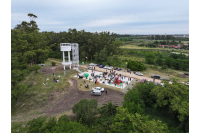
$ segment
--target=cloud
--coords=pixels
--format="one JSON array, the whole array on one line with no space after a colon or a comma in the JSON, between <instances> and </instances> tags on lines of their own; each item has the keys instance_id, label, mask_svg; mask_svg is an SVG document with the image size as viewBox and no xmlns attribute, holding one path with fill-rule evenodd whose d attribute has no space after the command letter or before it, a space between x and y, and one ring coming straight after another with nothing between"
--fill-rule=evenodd
<instances>
[{"instance_id":1,"label":"cloud","mask_svg":"<svg viewBox=\"0 0 200 133\"><path fill-rule=\"evenodd\" d=\"M11 26L12 28L21 21L29 21L28 13L32 13L38 16L36 21L41 30L50 31L62 31L66 29L73 28L80 30L84 29L88 31L97 31L110 30L122 32L128 32L130 27L140 27L144 33L143 27L147 26L148 27L156 25L166 25L161 28L167 30L171 29L173 33L174 32L173 28L179 30L180 32L185 31L189 31L189 0L178 0L174 1L170 0L153 0L149 1L145 0L123 0L125 1L117 0L108 0L110 1L102 0L97 0L93 1L89 0L61 0L57 1L53 0L49 1L45 0L36 0L32 1L18 0L12 0L11 7ZM181 25L185 25L186 30L177 29L176 27L168 28L164 28L171 24L171 26ZM138 29L134 31L139 32ZM149 29L148 32L152 32ZM124 31L121 30L124 29Z\"/></svg>"}]
</instances>

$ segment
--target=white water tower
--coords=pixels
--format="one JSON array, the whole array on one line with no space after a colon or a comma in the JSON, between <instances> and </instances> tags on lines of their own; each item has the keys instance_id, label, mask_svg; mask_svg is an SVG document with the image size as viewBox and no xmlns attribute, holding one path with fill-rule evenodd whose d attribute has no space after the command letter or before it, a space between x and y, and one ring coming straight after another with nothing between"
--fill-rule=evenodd
<instances>
[{"instance_id":1,"label":"white water tower","mask_svg":"<svg viewBox=\"0 0 200 133\"><path fill-rule=\"evenodd\" d=\"M69 65L70 70L71 69L71 65L74 64L74 68L79 67L79 45L76 43L60 43L60 51L64 52L63 53L63 60L62 64L65 71L65 65ZM70 59L70 51L72 51L72 62ZM65 52L68 52L68 56L65 56ZM65 61L65 58L68 58L68 62Z\"/></svg>"}]
</instances>

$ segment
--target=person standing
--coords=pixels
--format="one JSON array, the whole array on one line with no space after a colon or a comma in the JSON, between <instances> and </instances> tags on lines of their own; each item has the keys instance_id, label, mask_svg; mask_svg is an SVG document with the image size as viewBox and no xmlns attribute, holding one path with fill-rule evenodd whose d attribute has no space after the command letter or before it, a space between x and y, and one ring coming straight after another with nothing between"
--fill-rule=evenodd
<instances>
[{"instance_id":1,"label":"person standing","mask_svg":"<svg viewBox=\"0 0 200 133\"><path fill-rule=\"evenodd\" d=\"M106 93L107 95L107 91L106 89Z\"/></svg>"},{"instance_id":2,"label":"person standing","mask_svg":"<svg viewBox=\"0 0 200 133\"><path fill-rule=\"evenodd\" d=\"M94 69L95 71L95 66Z\"/></svg>"}]
</instances>

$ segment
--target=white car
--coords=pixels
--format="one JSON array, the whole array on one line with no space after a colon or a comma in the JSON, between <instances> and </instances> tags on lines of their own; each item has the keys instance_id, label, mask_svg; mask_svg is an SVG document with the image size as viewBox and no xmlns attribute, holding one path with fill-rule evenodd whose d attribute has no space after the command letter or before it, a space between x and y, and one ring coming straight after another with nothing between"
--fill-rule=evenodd
<instances>
[{"instance_id":1,"label":"white car","mask_svg":"<svg viewBox=\"0 0 200 133\"><path fill-rule=\"evenodd\" d=\"M104 88L98 87L93 87L92 90L97 90L104 91Z\"/></svg>"},{"instance_id":2,"label":"white car","mask_svg":"<svg viewBox=\"0 0 200 133\"><path fill-rule=\"evenodd\" d=\"M110 67L107 65L103 67L105 68L103 69L108 69Z\"/></svg>"},{"instance_id":3,"label":"white car","mask_svg":"<svg viewBox=\"0 0 200 133\"><path fill-rule=\"evenodd\" d=\"M112 70L114 68L111 66L107 68L109 69L107 70Z\"/></svg>"},{"instance_id":4,"label":"white car","mask_svg":"<svg viewBox=\"0 0 200 133\"><path fill-rule=\"evenodd\" d=\"M98 64L92 63L90 63L89 66L96 66Z\"/></svg>"},{"instance_id":5,"label":"white car","mask_svg":"<svg viewBox=\"0 0 200 133\"><path fill-rule=\"evenodd\" d=\"M91 66L90 66L87 68L93 70L95 68Z\"/></svg>"},{"instance_id":6,"label":"white car","mask_svg":"<svg viewBox=\"0 0 200 133\"><path fill-rule=\"evenodd\" d=\"M139 72L136 72L136 75L143 76L143 74Z\"/></svg>"}]
</instances>

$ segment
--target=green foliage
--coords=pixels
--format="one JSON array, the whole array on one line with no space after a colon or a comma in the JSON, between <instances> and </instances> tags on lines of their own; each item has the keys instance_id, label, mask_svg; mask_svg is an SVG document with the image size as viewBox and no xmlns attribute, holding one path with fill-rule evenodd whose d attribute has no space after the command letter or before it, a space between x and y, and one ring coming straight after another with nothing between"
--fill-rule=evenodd
<instances>
[{"instance_id":1,"label":"green foliage","mask_svg":"<svg viewBox=\"0 0 200 133\"><path fill-rule=\"evenodd\" d=\"M63 122L69 122L70 120L69 115L68 117L65 113L64 115L61 115L58 120L58 126L61 122L65 121Z\"/></svg>"},{"instance_id":2,"label":"green foliage","mask_svg":"<svg viewBox=\"0 0 200 133\"><path fill-rule=\"evenodd\" d=\"M51 62L52 66L56 66L56 63L55 62Z\"/></svg>"},{"instance_id":3,"label":"green foliage","mask_svg":"<svg viewBox=\"0 0 200 133\"><path fill-rule=\"evenodd\" d=\"M132 71L140 71L144 70L144 64L140 63L142 62L136 61L128 61L127 67Z\"/></svg>"},{"instance_id":4,"label":"green foliage","mask_svg":"<svg viewBox=\"0 0 200 133\"><path fill-rule=\"evenodd\" d=\"M152 52L148 52L147 54L146 52L145 59L147 64L154 64L155 56L156 55Z\"/></svg>"},{"instance_id":5,"label":"green foliage","mask_svg":"<svg viewBox=\"0 0 200 133\"><path fill-rule=\"evenodd\" d=\"M144 101L145 105L150 107L153 106L156 101L155 95L150 94L152 89L153 89L157 86L152 82L148 82L150 83L145 82L147 83L139 84L135 87L137 89L141 96L141 99Z\"/></svg>"},{"instance_id":6,"label":"green foliage","mask_svg":"<svg viewBox=\"0 0 200 133\"><path fill-rule=\"evenodd\" d=\"M27 14L30 18L30 22L28 22L22 21L22 23L17 25L14 29L11 29L11 94L12 108L23 92L24 92L26 87L22 85L19 85L19 82L23 80L25 76L31 72L32 71L36 71L41 68L41 67L36 64L44 62L47 58L47 54L48 56L49 49L47 46L47 44L49 40L47 34L43 34L39 32L39 28L34 20L37 16L33 14Z\"/></svg>"},{"instance_id":7,"label":"green foliage","mask_svg":"<svg viewBox=\"0 0 200 133\"><path fill-rule=\"evenodd\" d=\"M177 83L176 80L173 80L173 84L170 84L166 81L164 81L164 87L159 86L154 88L151 93L151 94L155 95L157 99L156 102L155 107L160 106L160 107L164 106L169 105L170 109L175 112L178 112L178 116L177 116L180 121L183 121L188 115L189 117L189 88L183 84L181 83Z\"/></svg>"},{"instance_id":8,"label":"green foliage","mask_svg":"<svg viewBox=\"0 0 200 133\"><path fill-rule=\"evenodd\" d=\"M78 120L82 119L82 122L89 125L93 123L95 116L95 115L97 112L97 100L95 99L91 99L90 101L87 99L83 99L78 102L80 103L75 104L72 109L73 111L73 113L75 113L77 117Z\"/></svg>"},{"instance_id":9,"label":"green foliage","mask_svg":"<svg viewBox=\"0 0 200 133\"><path fill-rule=\"evenodd\" d=\"M124 41L124 42L128 41L132 41L132 39L130 38L120 38L120 41Z\"/></svg>"},{"instance_id":10,"label":"green foliage","mask_svg":"<svg viewBox=\"0 0 200 133\"><path fill-rule=\"evenodd\" d=\"M100 114L103 115L114 116L116 113L117 112L116 109L118 107L116 103L108 102L107 104L103 104L103 105L100 109Z\"/></svg>"},{"instance_id":11,"label":"green foliage","mask_svg":"<svg viewBox=\"0 0 200 133\"><path fill-rule=\"evenodd\" d=\"M43 125L46 121L47 117L40 117L36 118L35 120L35 118L27 123L28 126L29 124L29 127L28 132L31 133L42 133L42 127Z\"/></svg>"},{"instance_id":12,"label":"green foliage","mask_svg":"<svg viewBox=\"0 0 200 133\"><path fill-rule=\"evenodd\" d=\"M150 120L148 116L141 116L141 115L137 113L133 114L129 113L127 109L120 106L117 109L117 113L115 117L114 121L110 127L111 129L111 130L107 132L112 133L116 133L127 132L131 133L136 132L151 133L149 132L159 133L161 132L166 133L168 132L168 128L166 124L164 124L160 121Z\"/></svg>"},{"instance_id":13,"label":"green foliage","mask_svg":"<svg viewBox=\"0 0 200 133\"><path fill-rule=\"evenodd\" d=\"M59 133L64 132L73 133L77 132L75 133L93 133L94 131L89 129L88 127L77 122L74 122L70 121L68 116L64 115L62 115L57 122L55 117L49 117L51 118L43 117L39 117L30 121L27 123L28 127L28 133Z\"/></svg>"},{"instance_id":14,"label":"green foliage","mask_svg":"<svg viewBox=\"0 0 200 133\"><path fill-rule=\"evenodd\" d=\"M51 132L56 133L62 133L60 132L65 133L63 132L72 133L94 133L94 131L90 130L88 127L77 122L71 122L73 121L65 122L63 121L59 124L61 125L58 125L54 127L53 127L51 131L47 130L46 129L45 133L53 133Z\"/></svg>"},{"instance_id":15,"label":"green foliage","mask_svg":"<svg viewBox=\"0 0 200 133\"><path fill-rule=\"evenodd\" d=\"M164 65L160 67L162 68L160 69L164 69L162 70L169 68L165 65Z\"/></svg>"},{"instance_id":16,"label":"green foliage","mask_svg":"<svg viewBox=\"0 0 200 133\"><path fill-rule=\"evenodd\" d=\"M110 65L115 66L119 66L123 63L122 62L118 57L119 56L113 55L115 56L109 56L107 60L108 64L108 65L112 66Z\"/></svg>"},{"instance_id":17,"label":"green foliage","mask_svg":"<svg viewBox=\"0 0 200 133\"><path fill-rule=\"evenodd\" d=\"M157 58L156 60L156 64L158 64L160 66L164 65L163 64L163 60L161 58Z\"/></svg>"},{"instance_id":18,"label":"green foliage","mask_svg":"<svg viewBox=\"0 0 200 133\"><path fill-rule=\"evenodd\" d=\"M123 103L123 107L126 108L127 108L127 110L131 113L136 113L136 112L141 114L145 113L144 112L145 105L144 102L140 97L140 93L134 89L129 89L129 91L125 94Z\"/></svg>"}]
</instances>

